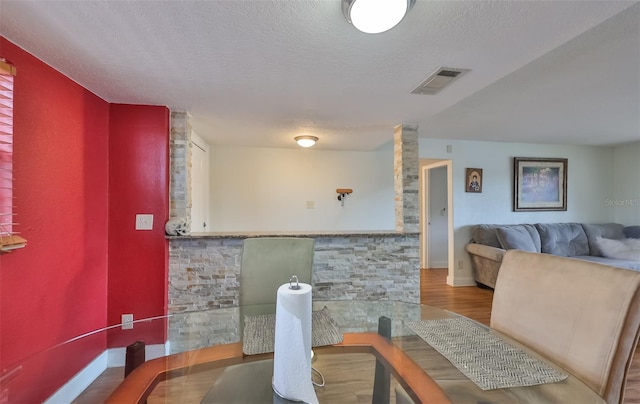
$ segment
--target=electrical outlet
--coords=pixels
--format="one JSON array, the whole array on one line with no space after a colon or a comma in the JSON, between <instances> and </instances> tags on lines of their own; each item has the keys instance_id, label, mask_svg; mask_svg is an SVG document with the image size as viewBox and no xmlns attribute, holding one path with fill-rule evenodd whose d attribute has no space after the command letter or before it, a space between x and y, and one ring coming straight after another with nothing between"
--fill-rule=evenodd
<instances>
[{"instance_id":1,"label":"electrical outlet","mask_svg":"<svg viewBox=\"0 0 640 404\"><path fill-rule=\"evenodd\" d=\"M133 329L133 314L122 314L121 317L121 329Z\"/></svg>"},{"instance_id":2,"label":"electrical outlet","mask_svg":"<svg viewBox=\"0 0 640 404\"><path fill-rule=\"evenodd\" d=\"M313 209L315 208L315 204L314 201L306 201L306 209Z\"/></svg>"},{"instance_id":3,"label":"electrical outlet","mask_svg":"<svg viewBox=\"0 0 640 404\"><path fill-rule=\"evenodd\" d=\"M137 214L136 216L136 220L135 229L138 230L152 230L153 228L153 214Z\"/></svg>"},{"instance_id":4,"label":"electrical outlet","mask_svg":"<svg viewBox=\"0 0 640 404\"><path fill-rule=\"evenodd\" d=\"M459 270L463 269L463 260L458 260L458 268Z\"/></svg>"}]
</instances>

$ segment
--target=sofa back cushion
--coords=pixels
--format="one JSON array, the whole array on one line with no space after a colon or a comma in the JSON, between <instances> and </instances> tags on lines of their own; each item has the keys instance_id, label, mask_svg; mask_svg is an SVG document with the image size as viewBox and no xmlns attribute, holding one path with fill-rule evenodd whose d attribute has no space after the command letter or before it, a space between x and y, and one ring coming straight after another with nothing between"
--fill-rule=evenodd
<instances>
[{"instance_id":1,"label":"sofa back cushion","mask_svg":"<svg viewBox=\"0 0 640 404\"><path fill-rule=\"evenodd\" d=\"M476 243L498 248L502 248L497 237L496 228L500 225L486 224L475 225L472 229L472 240Z\"/></svg>"},{"instance_id":2,"label":"sofa back cushion","mask_svg":"<svg viewBox=\"0 0 640 404\"><path fill-rule=\"evenodd\" d=\"M640 238L640 226L636 225L632 226L629 226L625 227L623 231L626 238Z\"/></svg>"},{"instance_id":3,"label":"sofa back cushion","mask_svg":"<svg viewBox=\"0 0 640 404\"><path fill-rule=\"evenodd\" d=\"M530 224L517 224L513 225L499 224L480 224L474 226L471 231L472 235L472 241L476 243L498 248L506 249L498 238L498 229L510 229L514 228L518 229L517 232L523 234L524 231L529 234L537 249L537 252L540 252L540 239L536 228Z\"/></svg>"},{"instance_id":4,"label":"sofa back cushion","mask_svg":"<svg viewBox=\"0 0 640 404\"><path fill-rule=\"evenodd\" d=\"M544 253L568 257L584 255L589 255L590 252L588 240L581 224L577 223L544 223L535 225L540 236L541 242L541 252Z\"/></svg>"},{"instance_id":5,"label":"sofa back cushion","mask_svg":"<svg viewBox=\"0 0 640 404\"><path fill-rule=\"evenodd\" d=\"M604 256L597 242L597 238L615 239L615 240L624 238L624 227L622 224L610 223L605 224L581 224L587 236L591 256Z\"/></svg>"},{"instance_id":6,"label":"sofa back cushion","mask_svg":"<svg viewBox=\"0 0 640 404\"><path fill-rule=\"evenodd\" d=\"M541 241L537 229L532 225L526 224L524 225L498 227L496 230L497 236L502 248L506 250L513 249L532 252L541 252Z\"/></svg>"},{"instance_id":7,"label":"sofa back cushion","mask_svg":"<svg viewBox=\"0 0 640 404\"><path fill-rule=\"evenodd\" d=\"M622 402L624 383L638 339L640 323L640 272L597 264L582 260L510 250L504 256L495 287L490 324L492 328L524 344L553 361L579 378L610 403Z\"/></svg>"}]
</instances>

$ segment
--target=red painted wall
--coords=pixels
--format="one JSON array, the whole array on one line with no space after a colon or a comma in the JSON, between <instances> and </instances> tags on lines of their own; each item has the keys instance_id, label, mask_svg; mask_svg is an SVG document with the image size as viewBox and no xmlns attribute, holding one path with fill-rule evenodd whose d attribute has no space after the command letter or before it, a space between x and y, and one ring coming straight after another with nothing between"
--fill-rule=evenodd
<instances>
[{"instance_id":1,"label":"red painted wall","mask_svg":"<svg viewBox=\"0 0 640 404\"><path fill-rule=\"evenodd\" d=\"M0 37L0 55L13 63L18 70L14 90L14 169L15 203L19 230L28 241L27 248L0 256L0 365L4 371L17 364L23 364L22 371L10 386L8 402L35 402L45 398L105 348L105 337L82 342L81 350L71 353L62 348L43 353L45 349L78 335L105 326L107 313L108 171L108 123L109 104L6 40Z\"/></svg>"},{"instance_id":2,"label":"red painted wall","mask_svg":"<svg viewBox=\"0 0 640 404\"><path fill-rule=\"evenodd\" d=\"M133 313L136 319L165 314L167 290L167 243L164 236L164 225L168 216L169 111L164 107L124 105L111 105L0 36L0 55L13 63L19 71L15 81L14 156L16 212L22 235L29 241L26 248L0 256L0 368L3 372L23 366L8 385L0 388L0 401L17 402L41 402L108 347L123 346L142 338L147 344L164 343L166 330L163 324L137 326L132 330L116 330L108 336L104 333L61 346L56 345L78 335L120 322L120 313ZM154 231L134 231L135 213L155 214Z\"/></svg>"},{"instance_id":3,"label":"red painted wall","mask_svg":"<svg viewBox=\"0 0 640 404\"><path fill-rule=\"evenodd\" d=\"M166 314L167 288L168 243L165 237L164 225L168 219L169 169L169 110L164 107L158 107L112 104L110 108L110 117L109 226L108 324L118 324L121 320L121 314L133 313L136 320ZM133 330L113 330L109 335L109 347L125 346L139 339L148 344L164 343L166 330L163 322L158 322L153 326L134 326ZM153 231L135 231L135 214L154 214Z\"/></svg>"}]
</instances>

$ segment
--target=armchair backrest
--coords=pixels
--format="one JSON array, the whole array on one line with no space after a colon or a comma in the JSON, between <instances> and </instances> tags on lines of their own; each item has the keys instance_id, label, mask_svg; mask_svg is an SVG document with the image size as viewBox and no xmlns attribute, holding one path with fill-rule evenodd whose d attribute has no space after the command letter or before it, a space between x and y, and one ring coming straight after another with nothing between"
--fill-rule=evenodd
<instances>
[{"instance_id":1,"label":"armchair backrest","mask_svg":"<svg viewBox=\"0 0 640 404\"><path fill-rule=\"evenodd\" d=\"M623 269L577 259L513 250L508 250L505 255L501 265L495 288L490 325L494 329L520 342L550 359L577 377L610 403L621 403L624 395L624 385L638 340L640 324L640 272Z\"/></svg>"}]
</instances>

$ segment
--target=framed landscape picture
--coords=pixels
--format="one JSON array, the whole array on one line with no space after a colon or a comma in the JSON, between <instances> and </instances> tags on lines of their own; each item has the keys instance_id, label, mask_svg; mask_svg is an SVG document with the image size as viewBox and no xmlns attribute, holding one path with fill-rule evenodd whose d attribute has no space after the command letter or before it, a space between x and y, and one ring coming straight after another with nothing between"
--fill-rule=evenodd
<instances>
[{"instance_id":1,"label":"framed landscape picture","mask_svg":"<svg viewBox=\"0 0 640 404\"><path fill-rule=\"evenodd\" d=\"M466 192L481 193L482 191L482 169L476 168L466 168L466 183L465 190Z\"/></svg>"},{"instance_id":2,"label":"framed landscape picture","mask_svg":"<svg viewBox=\"0 0 640 404\"><path fill-rule=\"evenodd\" d=\"M559 158L534 158L514 157L514 180L513 211L567 211L567 159Z\"/></svg>"}]
</instances>

